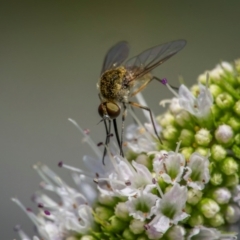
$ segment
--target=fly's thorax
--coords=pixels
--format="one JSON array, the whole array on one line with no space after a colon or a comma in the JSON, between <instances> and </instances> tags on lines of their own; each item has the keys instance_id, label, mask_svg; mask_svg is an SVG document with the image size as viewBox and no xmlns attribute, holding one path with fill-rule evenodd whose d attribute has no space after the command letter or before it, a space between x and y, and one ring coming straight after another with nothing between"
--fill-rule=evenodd
<instances>
[{"instance_id":1,"label":"fly's thorax","mask_svg":"<svg viewBox=\"0 0 240 240\"><path fill-rule=\"evenodd\" d=\"M104 72L100 79L99 86L100 92L103 98L104 98L111 101L117 101L121 102L125 100L122 100L127 97L129 93L126 76L127 70L123 67L118 67Z\"/></svg>"}]
</instances>

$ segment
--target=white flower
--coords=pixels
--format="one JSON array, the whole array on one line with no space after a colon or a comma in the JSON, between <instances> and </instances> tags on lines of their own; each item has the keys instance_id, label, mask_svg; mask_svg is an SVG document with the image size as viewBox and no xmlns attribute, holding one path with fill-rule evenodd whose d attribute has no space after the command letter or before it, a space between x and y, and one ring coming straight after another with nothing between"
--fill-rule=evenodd
<instances>
[{"instance_id":1,"label":"white flower","mask_svg":"<svg viewBox=\"0 0 240 240\"><path fill-rule=\"evenodd\" d=\"M112 191L118 194L125 196L132 196L138 193L138 190L146 188L149 185L153 186L152 181L153 178L151 173L148 169L148 168L141 164L139 164L134 161L132 161L132 165L126 160L119 156L116 156L115 158L116 160L117 158L118 162L115 172L111 173L109 177L109 182L111 186Z\"/></svg>"},{"instance_id":2,"label":"white flower","mask_svg":"<svg viewBox=\"0 0 240 240\"><path fill-rule=\"evenodd\" d=\"M87 199L81 193L70 187L65 183L52 171L48 167L44 165L36 165L35 168L44 181L41 185L43 189L49 191L54 192L60 197L61 201L61 205L57 203L51 199L46 195L39 192L36 193L33 198L34 202L38 204L39 210L39 214L35 215L31 210L26 209L18 199L14 198L12 199L16 204L20 206L33 222L37 229L41 237L47 240L61 240L69 236L72 236L77 233L86 234L91 229L95 226L92 214L92 210L88 203Z\"/></svg>"},{"instance_id":3,"label":"white flower","mask_svg":"<svg viewBox=\"0 0 240 240\"><path fill-rule=\"evenodd\" d=\"M176 224L180 221L186 218L188 215L184 210L187 198L187 188L184 186L180 186L177 182L168 192L164 194L162 199L158 199L155 207L152 208L153 213L156 215L152 221L148 224L148 230L155 229L157 232L164 233L170 228L172 224Z\"/></svg>"},{"instance_id":4,"label":"white flower","mask_svg":"<svg viewBox=\"0 0 240 240\"><path fill-rule=\"evenodd\" d=\"M223 143L227 144L228 143L232 140L233 136L233 134L234 134L232 129L229 125L223 124L224 125L220 125L215 132L215 137L219 143Z\"/></svg>"},{"instance_id":5,"label":"white flower","mask_svg":"<svg viewBox=\"0 0 240 240\"><path fill-rule=\"evenodd\" d=\"M237 238L234 233L232 234L222 234L221 232L214 228L208 228L203 226L199 226L194 228L190 231L190 232L187 238L187 240L230 240L237 239Z\"/></svg>"},{"instance_id":6,"label":"white flower","mask_svg":"<svg viewBox=\"0 0 240 240\"><path fill-rule=\"evenodd\" d=\"M226 204L230 201L231 197L232 196L230 191L226 188L220 187L222 188L216 188L218 189L214 190L213 195L214 200L218 203L221 204Z\"/></svg>"},{"instance_id":7,"label":"white flower","mask_svg":"<svg viewBox=\"0 0 240 240\"><path fill-rule=\"evenodd\" d=\"M160 159L158 155L154 159L153 165L155 172L159 174L163 179L166 183L168 183L175 184L173 183L178 182L181 180L184 169L185 163L185 159L183 155L178 153L173 152L169 152L168 154L163 155L162 159L161 157Z\"/></svg>"},{"instance_id":8,"label":"white flower","mask_svg":"<svg viewBox=\"0 0 240 240\"><path fill-rule=\"evenodd\" d=\"M129 197L127 202L126 203L130 216L132 216L136 219L143 221L146 219L150 219L153 214L152 209L152 207L154 207L158 198L156 195L143 191L139 191L137 195L132 197Z\"/></svg>"},{"instance_id":9,"label":"white flower","mask_svg":"<svg viewBox=\"0 0 240 240\"><path fill-rule=\"evenodd\" d=\"M187 182L187 185L193 188L200 190L202 190L207 183L208 183L210 179L209 166L209 162L208 158L205 157L196 152L190 156L190 157L186 167L187 171L184 176L184 178Z\"/></svg>"},{"instance_id":10,"label":"white flower","mask_svg":"<svg viewBox=\"0 0 240 240\"><path fill-rule=\"evenodd\" d=\"M179 113L179 112L183 110L184 109L180 106L179 101L179 99L178 98L174 98L171 100L171 104L169 106L170 112L175 115Z\"/></svg>"},{"instance_id":11,"label":"white flower","mask_svg":"<svg viewBox=\"0 0 240 240\"><path fill-rule=\"evenodd\" d=\"M199 118L203 118L208 116L210 113L211 107L213 103L213 98L207 86L200 84L199 85L200 92L197 98L193 95L185 85L181 85L179 89L179 102L180 106L193 115Z\"/></svg>"},{"instance_id":12,"label":"white flower","mask_svg":"<svg viewBox=\"0 0 240 240\"><path fill-rule=\"evenodd\" d=\"M133 151L133 152L138 153L147 152L155 148L156 143L153 140L151 135L155 136L154 130L153 129L152 124L146 124L145 126L149 132L147 132L145 128L137 126L138 125L132 124L127 127L126 131L127 147Z\"/></svg>"}]
</instances>

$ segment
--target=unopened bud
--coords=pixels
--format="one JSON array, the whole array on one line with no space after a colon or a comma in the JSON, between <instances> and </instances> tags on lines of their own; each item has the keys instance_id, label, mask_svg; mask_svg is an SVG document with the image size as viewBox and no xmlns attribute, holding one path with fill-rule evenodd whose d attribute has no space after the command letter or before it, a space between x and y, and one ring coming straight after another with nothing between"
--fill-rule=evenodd
<instances>
[{"instance_id":1,"label":"unopened bud","mask_svg":"<svg viewBox=\"0 0 240 240\"><path fill-rule=\"evenodd\" d=\"M217 188L217 189L213 191L213 198L217 203L222 204L227 204L231 198L231 192L226 188Z\"/></svg>"},{"instance_id":2,"label":"unopened bud","mask_svg":"<svg viewBox=\"0 0 240 240\"><path fill-rule=\"evenodd\" d=\"M130 223L129 227L131 231L135 234L141 234L144 230L144 226L146 223L137 219L133 219Z\"/></svg>"},{"instance_id":3,"label":"unopened bud","mask_svg":"<svg viewBox=\"0 0 240 240\"><path fill-rule=\"evenodd\" d=\"M129 223L125 221L120 220L118 217L114 216L112 216L109 220L110 225L107 225L106 229L111 232L113 232L118 233L122 231L127 227Z\"/></svg>"},{"instance_id":4,"label":"unopened bud","mask_svg":"<svg viewBox=\"0 0 240 240\"><path fill-rule=\"evenodd\" d=\"M189 159L192 154L194 151L195 150L191 147L183 147L182 149L181 147L180 153L184 155L185 159Z\"/></svg>"},{"instance_id":5,"label":"unopened bud","mask_svg":"<svg viewBox=\"0 0 240 240\"><path fill-rule=\"evenodd\" d=\"M235 174L227 176L225 178L225 186L228 187L232 187L236 186L239 182L239 178L238 174Z\"/></svg>"},{"instance_id":6,"label":"unopened bud","mask_svg":"<svg viewBox=\"0 0 240 240\"><path fill-rule=\"evenodd\" d=\"M180 134L179 139L181 142L181 146L191 146L193 142L194 138L194 133L191 131L187 129L182 129L181 133Z\"/></svg>"},{"instance_id":7,"label":"unopened bud","mask_svg":"<svg viewBox=\"0 0 240 240\"><path fill-rule=\"evenodd\" d=\"M211 174L211 178L210 181L212 185L217 186L221 185L223 181L223 177L221 173L219 172L215 172Z\"/></svg>"},{"instance_id":8,"label":"unopened bud","mask_svg":"<svg viewBox=\"0 0 240 240\"><path fill-rule=\"evenodd\" d=\"M186 230L182 227L178 225L176 225L172 227L168 230L170 231L167 231L166 235L166 239L171 240L183 240L186 233Z\"/></svg>"},{"instance_id":9,"label":"unopened bud","mask_svg":"<svg viewBox=\"0 0 240 240\"><path fill-rule=\"evenodd\" d=\"M113 214L113 210L109 208L100 206L96 207L95 211L98 217L103 220L108 220Z\"/></svg>"},{"instance_id":10,"label":"unopened bud","mask_svg":"<svg viewBox=\"0 0 240 240\"><path fill-rule=\"evenodd\" d=\"M158 117L157 120L163 128L164 128L170 125L173 125L175 121L174 116L170 113L167 113L163 114L164 115Z\"/></svg>"},{"instance_id":11,"label":"unopened bud","mask_svg":"<svg viewBox=\"0 0 240 240\"><path fill-rule=\"evenodd\" d=\"M191 224L189 225L193 227L201 225L205 224L204 223L204 218L202 214L195 212L195 213L191 215L188 221L188 223Z\"/></svg>"},{"instance_id":12,"label":"unopened bud","mask_svg":"<svg viewBox=\"0 0 240 240\"><path fill-rule=\"evenodd\" d=\"M238 170L238 165L236 161L235 162L234 158L230 157L228 157L222 162L221 166L221 170L224 174L229 175L235 174Z\"/></svg>"},{"instance_id":13,"label":"unopened bud","mask_svg":"<svg viewBox=\"0 0 240 240\"><path fill-rule=\"evenodd\" d=\"M129 219L130 221L129 212L125 202L120 202L116 205L115 210L115 215L122 220L128 221Z\"/></svg>"},{"instance_id":14,"label":"unopened bud","mask_svg":"<svg viewBox=\"0 0 240 240\"><path fill-rule=\"evenodd\" d=\"M220 208L218 204L213 200L208 198L203 199L200 203L200 210L203 215L207 218L211 218L215 216L220 210Z\"/></svg>"},{"instance_id":15,"label":"unopened bud","mask_svg":"<svg viewBox=\"0 0 240 240\"><path fill-rule=\"evenodd\" d=\"M215 132L215 136L216 140L220 143L226 144L231 143L231 142L233 139L233 131L231 127L229 125L223 124L224 125L220 125Z\"/></svg>"},{"instance_id":16,"label":"unopened bud","mask_svg":"<svg viewBox=\"0 0 240 240\"><path fill-rule=\"evenodd\" d=\"M226 209L225 216L226 219L228 223L236 223L240 218L240 210L238 206L233 204L229 205L228 205Z\"/></svg>"},{"instance_id":17,"label":"unopened bud","mask_svg":"<svg viewBox=\"0 0 240 240\"><path fill-rule=\"evenodd\" d=\"M231 109L232 108L234 104L234 100L232 96L229 94L225 92L220 94L216 97L216 99L215 100L218 107L223 110Z\"/></svg>"},{"instance_id":18,"label":"unopened bud","mask_svg":"<svg viewBox=\"0 0 240 240\"><path fill-rule=\"evenodd\" d=\"M211 158L212 158L216 161L222 161L224 158L225 160L225 158L227 154L226 149L220 145L214 144L211 148Z\"/></svg>"},{"instance_id":19,"label":"unopened bud","mask_svg":"<svg viewBox=\"0 0 240 240\"><path fill-rule=\"evenodd\" d=\"M202 196L203 193L199 190L191 188L191 189L188 190L188 195L187 202L192 205L195 205L201 200Z\"/></svg>"},{"instance_id":20,"label":"unopened bud","mask_svg":"<svg viewBox=\"0 0 240 240\"><path fill-rule=\"evenodd\" d=\"M100 194L98 197L99 204L100 203L103 205L107 206L111 206L111 207L116 205L117 201L116 197L110 196L111 195Z\"/></svg>"},{"instance_id":21,"label":"unopened bud","mask_svg":"<svg viewBox=\"0 0 240 240\"><path fill-rule=\"evenodd\" d=\"M213 96L215 98L222 93L222 89L217 85L216 84L212 84L209 86L209 90Z\"/></svg>"},{"instance_id":22,"label":"unopened bud","mask_svg":"<svg viewBox=\"0 0 240 240\"><path fill-rule=\"evenodd\" d=\"M195 140L198 145L203 146L208 146L212 139L212 135L210 133L207 129L200 129L195 135Z\"/></svg>"},{"instance_id":23,"label":"unopened bud","mask_svg":"<svg viewBox=\"0 0 240 240\"><path fill-rule=\"evenodd\" d=\"M221 215L223 214L217 213L214 217L209 219L209 222L212 227L218 227L223 225L225 221L224 222L224 217Z\"/></svg>"},{"instance_id":24,"label":"unopened bud","mask_svg":"<svg viewBox=\"0 0 240 240\"><path fill-rule=\"evenodd\" d=\"M171 126L166 127L165 129L163 129L162 133L165 139L168 140L174 140L176 139L178 135L178 131L175 127Z\"/></svg>"},{"instance_id":25,"label":"unopened bud","mask_svg":"<svg viewBox=\"0 0 240 240\"><path fill-rule=\"evenodd\" d=\"M130 240L132 240L136 238L135 234L132 232L131 231L129 228L126 228L123 233L122 235L123 239Z\"/></svg>"}]
</instances>

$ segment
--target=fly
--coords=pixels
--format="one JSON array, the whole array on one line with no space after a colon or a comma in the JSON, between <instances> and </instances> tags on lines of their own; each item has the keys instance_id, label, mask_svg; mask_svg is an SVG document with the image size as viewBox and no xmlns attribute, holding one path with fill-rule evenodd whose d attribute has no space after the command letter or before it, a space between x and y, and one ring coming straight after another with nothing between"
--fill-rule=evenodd
<instances>
[{"instance_id":1,"label":"fly","mask_svg":"<svg viewBox=\"0 0 240 240\"><path fill-rule=\"evenodd\" d=\"M160 142L162 142L158 134L155 126L150 108L131 101L129 99L141 91L153 80L162 81L151 73L151 71L163 63L181 50L186 44L186 40L178 40L155 46L146 50L134 57L124 62L127 58L129 54L129 47L127 41L122 41L113 46L107 53L105 57L98 86L99 90L99 97L101 102L99 106L98 111L104 122L106 131L105 147L102 160L104 165L104 158L106 154L106 147L109 143L111 134L111 122L112 120L118 145L120 149L120 155L124 156L122 147L123 143L124 122L126 115L126 110L128 105L134 107L143 109L149 112L154 131ZM116 118L121 114L121 107L122 109L122 121L121 136L119 136Z\"/></svg>"}]
</instances>

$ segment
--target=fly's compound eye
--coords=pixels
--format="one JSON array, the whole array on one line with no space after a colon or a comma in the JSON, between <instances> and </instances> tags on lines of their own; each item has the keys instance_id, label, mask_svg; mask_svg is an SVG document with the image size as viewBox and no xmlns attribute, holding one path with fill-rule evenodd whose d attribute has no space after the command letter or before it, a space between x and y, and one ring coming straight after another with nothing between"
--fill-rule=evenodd
<instances>
[{"instance_id":1,"label":"fly's compound eye","mask_svg":"<svg viewBox=\"0 0 240 240\"><path fill-rule=\"evenodd\" d=\"M116 104L112 102L104 102L100 104L98 108L98 112L101 117L103 117L103 118L108 116L110 119L114 119L118 117L120 113L120 107Z\"/></svg>"}]
</instances>

